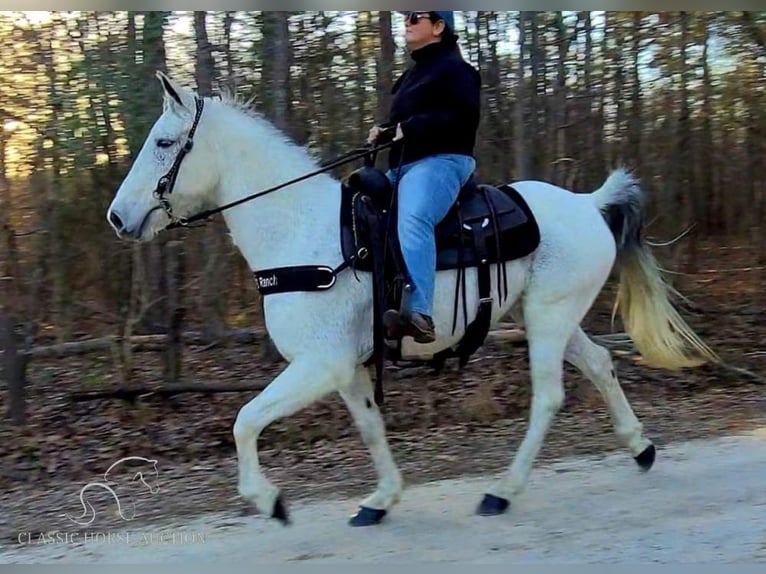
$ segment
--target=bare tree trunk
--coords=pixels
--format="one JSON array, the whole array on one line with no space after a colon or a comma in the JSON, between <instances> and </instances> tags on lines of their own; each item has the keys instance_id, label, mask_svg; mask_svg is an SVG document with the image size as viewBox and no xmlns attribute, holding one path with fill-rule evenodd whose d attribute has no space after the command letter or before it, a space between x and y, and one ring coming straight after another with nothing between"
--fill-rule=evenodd
<instances>
[{"instance_id":1,"label":"bare tree trunk","mask_svg":"<svg viewBox=\"0 0 766 574\"><path fill-rule=\"evenodd\" d=\"M531 164L532 142L530 138L530 131L528 121L528 84L526 78L527 57L528 51L527 29L529 17L529 12L521 11L519 15L518 27L519 39L519 58L516 76L517 84L514 120L515 146L514 152L516 169L515 179L528 179L533 177L533 168Z\"/></svg>"},{"instance_id":2,"label":"bare tree trunk","mask_svg":"<svg viewBox=\"0 0 766 574\"><path fill-rule=\"evenodd\" d=\"M703 73L703 100L702 135L700 149L700 172L701 178L700 191L704 200L705 210L704 225L704 231L708 234L716 234L722 232L721 220L723 207L715 187L713 170L714 154L712 148L714 141L712 122L713 114L713 99L709 49L710 45L709 25L704 25L704 42L702 59Z\"/></svg>"},{"instance_id":3,"label":"bare tree trunk","mask_svg":"<svg viewBox=\"0 0 766 574\"><path fill-rule=\"evenodd\" d=\"M367 67L365 63L365 40L369 34L369 30L371 21L371 12L367 11L360 11L356 20L355 35L355 56L356 76L354 90L356 121L355 129L356 133L354 139L360 143L366 140L366 129L368 126L368 121L366 109L367 97L366 91L367 85Z\"/></svg>"},{"instance_id":4,"label":"bare tree trunk","mask_svg":"<svg viewBox=\"0 0 766 574\"><path fill-rule=\"evenodd\" d=\"M144 311L141 323L135 327L141 331L151 333L161 332L164 328L166 296L164 281L164 247L168 237L162 233L156 240L142 247L143 263L148 270L144 277L145 281L141 292L142 302L141 307ZM168 13L157 11L144 12L144 19L142 45L144 60L142 67L143 82L147 95L159 94L160 89L155 76L157 70L167 71L167 66L164 33Z\"/></svg>"},{"instance_id":5,"label":"bare tree trunk","mask_svg":"<svg viewBox=\"0 0 766 574\"><path fill-rule=\"evenodd\" d=\"M184 274L183 251L183 243L174 241L167 244L166 284L168 293L167 316L166 322L167 326L167 343L165 351L164 374L164 383L169 384L174 384L178 382L181 376L182 354L182 327L184 312L181 294Z\"/></svg>"},{"instance_id":6,"label":"bare tree trunk","mask_svg":"<svg viewBox=\"0 0 766 574\"><path fill-rule=\"evenodd\" d=\"M554 161L553 178L554 183L564 186L569 186L566 176L573 168L566 153L567 149L566 142L568 116L567 101L566 73L567 56L569 48L570 40L562 12L558 11L555 19L557 35L558 57L556 64L556 78L554 92L555 111L552 115L554 119L553 132L553 139L555 152L552 157Z\"/></svg>"},{"instance_id":7,"label":"bare tree trunk","mask_svg":"<svg viewBox=\"0 0 766 574\"><path fill-rule=\"evenodd\" d=\"M0 301L0 307L4 304L16 309L20 304L20 294L19 283L22 277L19 254L14 227L11 220L12 199L10 183L6 175L6 162L7 146L5 136L0 130L0 263L5 263L4 267L0 265L0 294L4 297Z\"/></svg>"},{"instance_id":8,"label":"bare tree trunk","mask_svg":"<svg viewBox=\"0 0 766 574\"><path fill-rule=\"evenodd\" d=\"M290 114L290 62L292 58L289 33L289 12L279 11L268 11L264 13L263 38L263 48L264 56L263 65L265 81L262 86L262 98L266 105L266 113L276 127L289 134L296 133L291 129ZM280 355L271 338L267 337L263 345L262 360L274 362L279 361ZM259 304L261 317L265 318L263 299L259 298Z\"/></svg>"},{"instance_id":9,"label":"bare tree trunk","mask_svg":"<svg viewBox=\"0 0 766 574\"><path fill-rule=\"evenodd\" d=\"M131 382L134 370L133 349L130 341L135 329L135 325L141 321L143 315L142 302L142 287L145 281L143 277L144 273L144 263L143 253L139 245L134 244L132 248L132 270L128 305L121 328L120 338L123 342L113 348L113 356L119 375L119 382L122 387Z\"/></svg>"},{"instance_id":10,"label":"bare tree trunk","mask_svg":"<svg viewBox=\"0 0 766 574\"><path fill-rule=\"evenodd\" d=\"M235 19L234 12L228 11L225 13L223 25L224 31L223 33L224 39L223 49L226 69L226 76L223 83L234 93L236 91L234 67L234 60L232 50L232 40L231 35L232 29Z\"/></svg>"},{"instance_id":11,"label":"bare tree trunk","mask_svg":"<svg viewBox=\"0 0 766 574\"><path fill-rule=\"evenodd\" d=\"M640 62L642 31L642 12L633 12L631 60L631 98L630 115L628 121L628 143L627 160L632 165L637 165L642 156L641 152L642 132L642 102L641 91Z\"/></svg>"},{"instance_id":12,"label":"bare tree trunk","mask_svg":"<svg viewBox=\"0 0 766 574\"><path fill-rule=\"evenodd\" d=\"M50 158L50 167L43 161L42 169L45 186L42 221L47 234L41 246L42 251L41 258L46 261L47 273L41 280L49 282L50 287L51 321L57 328L57 336L63 340L67 339L70 331L70 304L66 276L65 252L63 248L63 239L59 234L59 228L57 224L59 199L57 192L60 188L61 166L61 143L59 139L60 119L63 106L59 92L59 84L58 71L54 63L53 34L52 26L46 26L36 32L39 44L41 58L44 65L50 101L51 117L47 130L47 137L53 144L50 148L50 152L44 152L44 158Z\"/></svg>"},{"instance_id":13,"label":"bare tree trunk","mask_svg":"<svg viewBox=\"0 0 766 574\"><path fill-rule=\"evenodd\" d=\"M763 142L764 116L762 111L763 99L758 100L758 94L751 93L749 97L753 100L749 103L749 124L747 132L747 156L749 180L752 186L752 214L751 233L755 236L753 244L756 249L756 261L758 266L766 268L766 183L763 179L763 173L762 160L764 147ZM742 17L746 27L749 31L752 39L758 47L757 69L758 73L756 77L763 78L764 74L764 59L766 55L766 32L754 19L752 13L744 12ZM762 287L766 279L766 270L762 269L757 278L759 297L762 304L766 304L766 294Z\"/></svg>"},{"instance_id":14,"label":"bare tree trunk","mask_svg":"<svg viewBox=\"0 0 766 574\"><path fill-rule=\"evenodd\" d=\"M583 16L584 22L585 48L583 70L585 97L583 106L584 110L586 135L585 140L587 144L586 152L587 156L585 172L583 179L583 187L587 189L595 189L597 180L600 176L601 168L600 163L597 169L594 158L598 157L598 148L601 144L601 136L598 132L597 120L594 114L594 106L595 96L593 70L594 60L592 15L590 11L586 11Z\"/></svg>"},{"instance_id":15,"label":"bare tree trunk","mask_svg":"<svg viewBox=\"0 0 766 574\"><path fill-rule=\"evenodd\" d=\"M6 415L14 425L22 426L26 423L25 372L25 359L18 354L18 347L14 321L10 312L19 308L21 302L18 291L18 282L21 278L19 267L18 250L16 246L15 235L10 217L11 205L10 185L6 176L6 145L4 134L0 133L0 264L5 258L5 265L0 267L0 349L3 349L2 373L8 389L8 406Z\"/></svg>"},{"instance_id":16,"label":"bare tree trunk","mask_svg":"<svg viewBox=\"0 0 766 574\"><path fill-rule=\"evenodd\" d=\"M215 70L215 64L212 51L212 47L208 37L206 21L208 16L206 11L194 11L194 26L196 42L196 61L195 72L198 90L201 96L206 97L212 95Z\"/></svg>"},{"instance_id":17,"label":"bare tree trunk","mask_svg":"<svg viewBox=\"0 0 766 574\"><path fill-rule=\"evenodd\" d=\"M262 97L266 105L268 116L275 125L286 133L290 133L290 63L289 12L279 11L265 11L264 16L263 36L264 54L263 64L265 81L262 86Z\"/></svg>"},{"instance_id":18,"label":"bare tree trunk","mask_svg":"<svg viewBox=\"0 0 766 574\"><path fill-rule=\"evenodd\" d=\"M598 179L602 178L604 174L609 168L607 157L607 150L605 142L606 138L605 130L606 126L606 97L608 85L608 79L607 64L609 51L608 48L608 39L612 33L611 22L613 17L609 11L604 13L604 20L603 39L601 44L600 53L601 58L604 63L601 74L601 85L599 91L598 110L595 123L596 127L595 132L596 143L594 157L595 157L594 164L598 171L594 176Z\"/></svg>"},{"instance_id":19,"label":"bare tree trunk","mask_svg":"<svg viewBox=\"0 0 766 574\"><path fill-rule=\"evenodd\" d=\"M624 163L623 134L623 130L626 115L625 110L625 88L624 55L625 33L622 22L617 20L614 27L614 34L616 45L614 49L612 60L615 71L613 98L616 109L616 115L614 121L614 133L616 137L616 143L610 154L611 160L611 165L618 165Z\"/></svg>"},{"instance_id":20,"label":"bare tree trunk","mask_svg":"<svg viewBox=\"0 0 766 574\"><path fill-rule=\"evenodd\" d=\"M392 20L390 11L379 11L379 31L380 51L377 60L377 83L376 87L377 93L377 119L378 123L382 123L387 117L392 99L391 91L393 86L394 78L395 54L396 48L392 31Z\"/></svg>"},{"instance_id":21,"label":"bare tree trunk","mask_svg":"<svg viewBox=\"0 0 766 574\"><path fill-rule=\"evenodd\" d=\"M532 90L527 93L527 100L530 112L528 116L531 120L527 134L527 145L532 147L530 162L532 169L531 177L537 179L545 177L545 150L541 139L544 132L542 128L545 124L543 105L545 101L540 97L540 93L545 93L545 51L541 48L540 27L539 22L540 12L529 12L529 22L531 33L531 39L529 50L531 77L530 85Z\"/></svg>"},{"instance_id":22,"label":"bare tree trunk","mask_svg":"<svg viewBox=\"0 0 766 574\"><path fill-rule=\"evenodd\" d=\"M137 66L137 58L139 51L136 12L127 11L127 51L125 72L130 75L133 85L141 84L144 80L144 73ZM138 98L132 98L127 101L125 106L127 143L131 158L135 158L139 152L142 141L142 133L139 109L141 104Z\"/></svg>"},{"instance_id":23,"label":"bare tree trunk","mask_svg":"<svg viewBox=\"0 0 766 574\"><path fill-rule=\"evenodd\" d=\"M681 53L680 57L681 71L681 110L678 122L678 130L677 139L679 164L677 166L678 177L676 190L677 198L688 197L690 208L690 215L693 223L698 224L700 217L700 203L694 180L692 164L694 155L692 148L693 144L691 134L691 113L689 101L689 72L688 49L690 26L690 15L686 12L680 12L681 38ZM694 233L689 236L686 266L686 270L690 273L695 273L697 269L697 241L698 233Z\"/></svg>"},{"instance_id":24,"label":"bare tree trunk","mask_svg":"<svg viewBox=\"0 0 766 574\"><path fill-rule=\"evenodd\" d=\"M316 63L321 70L327 71L326 77L321 85L317 87L320 95L321 117L326 129L320 130L320 145L324 153L324 159L334 158L341 154L341 144L342 136L338 137L333 133L330 126L338 125L337 120L340 109L342 117L345 117L345 111L341 103L336 96L336 75L332 73L334 68L333 64L336 48L331 35L328 30L335 20L335 16L328 11L320 11L318 26L323 33L318 40L319 45Z\"/></svg>"},{"instance_id":25,"label":"bare tree trunk","mask_svg":"<svg viewBox=\"0 0 766 574\"><path fill-rule=\"evenodd\" d=\"M226 249L226 229L220 218L216 218L205 230L201 236L197 251L198 256L201 260L202 273L200 293L200 308L202 312L203 331L211 337L221 337L226 329L226 297L222 296L225 291L225 280L228 275L225 253ZM206 11L194 11L194 25L196 41L196 79L199 92L202 96L212 96L215 73L215 64L211 44L208 38ZM168 299L174 299L178 296L168 291ZM172 309L165 311L169 318L172 314Z\"/></svg>"},{"instance_id":26,"label":"bare tree trunk","mask_svg":"<svg viewBox=\"0 0 766 574\"><path fill-rule=\"evenodd\" d=\"M8 390L8 406L6 415L14 425L23 426L26 422L25 371L25 359L18 354L18 343L15 331L15 323L9 315L0 307L0 348L4 349L3 360L3 374Z\"/></svg>"},{"instance_id":27,"label":"bare tree trunk","mask_svg":"<svg viewBox=\"0 0 766 574\"><path fill-rule=\"evenodd\" d=\"M479 30L483 31L485 48L480 45L480 53L484 62L482 72L484 87L482 99L482 144L479 152L486 158L486 165L482 170L485 174L485 179L491 178L505 182L512 177L513 167L507 160L512 154L510 138L505 137L505 132L512 126L512 119L501 111L504 100L501 82L501 69L498 53L498 44L501 38L498 29L500 25L498 11L480 11L479 16Z\"/></svg>"}]
</instances>

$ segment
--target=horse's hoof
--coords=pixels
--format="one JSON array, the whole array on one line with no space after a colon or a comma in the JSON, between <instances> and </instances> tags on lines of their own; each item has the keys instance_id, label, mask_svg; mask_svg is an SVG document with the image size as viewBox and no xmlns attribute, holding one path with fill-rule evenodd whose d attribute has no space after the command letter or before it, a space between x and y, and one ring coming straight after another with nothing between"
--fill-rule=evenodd
<instances>
[{"instance_id":1,"label":"horse's hoof","mask_svg":"<svg viewBox=\"0 0 766 574\"><path fill-rule=\"evenodd\" d=\"M271 518L278 520L285 526L289 525L291 523L287 509L282 496L280 495L276 500Z\"/></svg>"},{"instance_id":2,"label":"horse's hoof","mask_svg":"<svg viewBox=\"0 0 766 574\"><path fill-rule=\"evenodd\" d=\"M650 470L653 466L655 461L656 455L656 449L654 445L650 445L641 453L634 458L636 462L642 471L646 472Z\"/></svg>"},{"instance_id":3,"label":"horse's hoof","mask_svg":"<svg viewBox=\"0 0 766 574\"><path fill-rule=\"evenodd\" d=\"M508 500L487 494L482 501L477 510L477 514L481 516L496 516L504 514L510 506L510 502Z\"/></svg>"},{"instance_id":4,"label":"horse's hoof","mask_svg":"<svg viewBox=\"0 0 766 574\"><path fill-rule=\"evenodd\" d=\"M383 509L375 509L364 507L360 507L359 511L349 520L349 524L354 527L363 527L372 526L380 524L388 512Z\"/></svg>"}]
</instances>

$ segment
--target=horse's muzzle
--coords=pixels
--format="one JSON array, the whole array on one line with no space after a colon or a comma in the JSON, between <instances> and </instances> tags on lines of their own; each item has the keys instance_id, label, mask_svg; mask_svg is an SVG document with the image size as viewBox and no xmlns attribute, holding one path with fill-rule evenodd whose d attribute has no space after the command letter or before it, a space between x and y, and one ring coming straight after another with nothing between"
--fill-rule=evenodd
<instances>
[{"instance_id":1,"label":"horse's muzzle","mask_svg":"<svg viewBox=\"0 0 766 574\"><path fill-rule=\"evenodd\" d=\"M116 209L112 208L108 213L107 219L109 223L115 231L120 239L139 241L143 240L146 227L150 221L151 217L154 212L163 210L160 206L155 206L147 212L145 216L136 224L132 225L126 222L127 218Z\"/></svg>"},{"instance_id":2,"label":"horse's muzzle","mask_svg":"<svg viewBox=\"0 0 766 574\"><path fill-rule=\"evenodd\" d=\"M108 221L117 234L121 237L125 236L126 228L123 219L117 211L110 209L107 217Z\"/></svg>"}]
</instances>

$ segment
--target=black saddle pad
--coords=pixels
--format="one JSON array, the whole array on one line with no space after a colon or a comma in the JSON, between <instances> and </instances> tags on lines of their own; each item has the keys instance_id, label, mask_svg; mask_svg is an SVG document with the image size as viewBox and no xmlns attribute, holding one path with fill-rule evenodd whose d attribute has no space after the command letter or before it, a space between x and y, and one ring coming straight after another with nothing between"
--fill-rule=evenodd
<instances>
[{"instance_id":1,"label":"black saddle pad","mask_svg":"<svg viewBox=\"0 0 766 574\"><path fill-rule=\"evenodd\" d=\"M488 258L490 263L505 262L525 257L537 248L540 238L537 222L523 197L510 184L499 187L478 183L473 177L461 191L455 204L435 230L437 250L437 270L445 270L476 267L480 261L474 240L477 235L474 231L475 226L481 227L481 234L485 247L483 256ZM365 238L359 236L359 230L364 227L355 222L355 200L367 193L379 210L391 205L391 190L376 173L367 171L364 177L350 180L355 184L343 183L341 210L341 241L344 258L348 259L357 255L360 247L365 244ZM396 234L396 225L390 225L388 219L395 211L379 215L379 220L389 231L391 243L398 250L399 243ZM371 272L373 263L368 259L357 259L356 270Z\"/></svg>"},{"instance_id":2,"label":"black saddle pad","mask_svg":"<svg viewBox=\"0 0 766 574\"><path fill-rule=\"evenodd\" d=\"M488 263L507 262L527 256L537 248L540 238L538 225L531 211L521 195L511 186L496 187L486 184L477 184L469 183L462 191L455 205L445 218L436 228L437 258L437 270L445 270L479 266L479 261L474 242L475 234L472 230L477 226L483 228L486 244Z\"/></svg>"}]
</instances>

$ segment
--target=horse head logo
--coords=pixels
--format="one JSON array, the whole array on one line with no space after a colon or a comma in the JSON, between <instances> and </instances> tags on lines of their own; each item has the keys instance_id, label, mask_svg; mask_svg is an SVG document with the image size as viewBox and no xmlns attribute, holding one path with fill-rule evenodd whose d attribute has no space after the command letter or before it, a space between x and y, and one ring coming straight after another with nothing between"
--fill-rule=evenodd
<instances>
[{"instance_id":1,"label":"horse head logo","mask_svg":"<svg viewBox=\"0 0 766 574\"><path fill-rule=\"evenodd\" d=\"M126 470L129 482L143 485L151 494L155 495L159 492L157 460L140 457L125 457L112 464L103 475L104 481L98 481L90 482L83 486L79 494L79 498L83 513L78 517L73 517L67 513L63 515L78 526L90 526L96 518L96 512L93 506L86 498L86 493L93 490L101 490L107 492L114 500L121 520L130 521L136 517L135 502L128 493L129 502L132 506L132 512L129 516L125 514L123 504L115 489L120 485L119 479L120 475L119 470Z\"/></svg>"},{"instance_id":2,"label":"horse head logo","mask_svg":"<svg viewBox=\"0 0 766 574\"><path fill-rule=\"evenodd\" d=\"M110 480L109 477L113 470L121 466L139 466L133 475L132 481L138 481L145 486L148 491L152 494L156 494L159 492L158 479L159 475L157 467L158 461L141 457L128 457L119 460L110 466L104 474L105 480ZM153 480L154 486L147 482L146 476ZM145 473L148 467L148 474Z\"/></svg>"}]
</instances>

